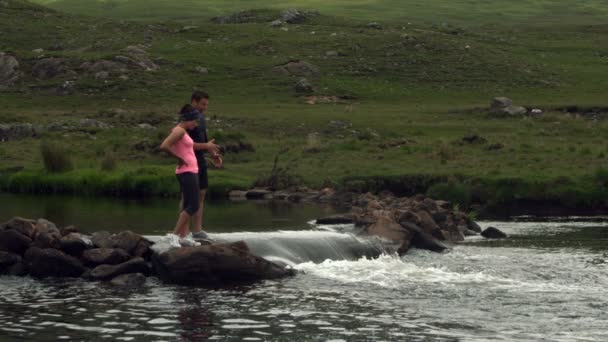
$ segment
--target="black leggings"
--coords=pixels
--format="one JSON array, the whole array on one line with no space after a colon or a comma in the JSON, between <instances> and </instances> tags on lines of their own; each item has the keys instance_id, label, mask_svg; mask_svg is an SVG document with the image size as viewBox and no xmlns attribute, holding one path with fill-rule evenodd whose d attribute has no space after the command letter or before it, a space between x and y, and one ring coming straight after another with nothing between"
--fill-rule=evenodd
<instances>
[{"instance_id":1,"label":"black leggings","mask_svg":"<svg viewBox=\"0 0 608 342\"><path fill-rule=\"evenodd\" d=\"M198 174L187 172L186 173L176 174L178 180L180 185L180 189L183 197L183 205L182 210L189 214L191 216L198 211L200 205L199 200L199 193Z\"/></svg>"}]
</instances>

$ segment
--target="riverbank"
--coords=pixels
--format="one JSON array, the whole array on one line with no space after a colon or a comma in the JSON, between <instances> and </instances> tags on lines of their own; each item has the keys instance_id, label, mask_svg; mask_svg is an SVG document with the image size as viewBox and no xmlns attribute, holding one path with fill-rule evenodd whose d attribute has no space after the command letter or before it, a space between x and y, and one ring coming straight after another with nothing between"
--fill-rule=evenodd
<instances>
[{"instance_id":1,"label":"riverbank","mask_svg":"<svg viewBox=\"0 0 608 342\"><path fill-rule=\"evenodd\" d=\"M213 199L229 199L231 192L241 191L241 199L268 200L315 203L330 203L340 206L348 206L348 193L359 194L370 192L377 194L388 191L398 196L410 196L422 194L435 199L450 201L455 208L471 212L480 217L507 217L517 215L545 215L556 216L604 214L608 212L608 172L599 169L593 176L576 179L563 178L544 180L530 180L514 178L473 178L462 176L441 176L423 175L348 177L335 184L333 190L339 195L323 198L320 190L309 189L304 183L280 189L267 188L263 191L246 197L246 191L254 187L254 181L250 178L232 174L225 170L210 170L211 181L208 196ZM62 173L49 173L45 171L18 171L10 173L0 173L0 191L12 193L39 194L60 194L138 198L161 197L178 197L179 189L169 167L146 167L122 171L106 172L92 169L78 170Z\"/></svg>"}]
</instances>

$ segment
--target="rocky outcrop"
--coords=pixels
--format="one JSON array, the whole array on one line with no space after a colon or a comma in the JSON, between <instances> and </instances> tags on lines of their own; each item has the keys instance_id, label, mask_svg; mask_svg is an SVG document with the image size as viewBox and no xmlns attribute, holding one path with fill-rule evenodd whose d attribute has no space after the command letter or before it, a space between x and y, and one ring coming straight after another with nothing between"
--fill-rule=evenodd
<instances>
[{"instance_id":1,"label":"rocky outcrop","mask_svg":"<svg viewBox=\"0 0 608 342\"><path fill-rule=\"evenodd\" d=\"M66 64L66 60L61 58L44 58L35 63L32 69L32 75L37 78L42 79L49 79L65 74L68 70Z\"/></svg>"},{"instance_id":2,"label":"rocky outcrop","mask_svg":"<svg viewBox=\"0 0 608 342\"><path fill-rule=\"evenodd\" d=\"M311 64L305 61L296 60L290 61L284 64L280 65L274 67L274 71L279 74L286 75L292 75L308 77L313 76L318 76L320 72L318 67Z\"/></svg>"},{"instance_id":3,"label":"rocky outcrop","mask_svg":"<svg viewBox=\"0 0 608 342\"><path fill-rule=\"evenodd\" d=\"M0 52L0 90L8 89L16 82L21 75L21 73L19 70L19 63L15 57L8 55L3 52Z\"/></svg>"},{"instance_id":4,"label":"rocky outcrop","mask_svg":"<svg viewBox=\"0 0 608 342\"><path fill-rule=\"evenodd\" d=\"M263 279L271 279L285 277L294 273L290 270L252 254L246 244L242 241L228 244L217 244L192 247L176 248L153 256L153 262L155 273L163 280L171 283L213 287L224 284L248 282Z\"/></svg>"},{"instance_id":5,"label":"rocky outcrop","mask_svg":"<svg viewBox=\"0 0 608 342\"><path fill-rule=\"evenodd\" d=\"M0 141L13 141L36 137L40 135L41 130L42 130L40 126L35 126L31 124L27 123L18 123L14 124L0 124Z\"/></svg>"},{"instance_id":6,"label":"rocky outcrop","mask_svg":"<svg viewBox=\"0 0 608 342\"><path fill-rule=\"evenodd\" d=\"M90 237L77 231L74 227L59 228L53 223L44 219L34 220L16 217L0 225L0 275L32 276L37 278L56 277L79 277L93 281L109 281L112 285L124 287L138 287L144 284L146 276L156 276L167 282L203 286L221 286L230 284L282 277L293 274L292 270L266 260L251 253L247 245L243 242L227 244L209 244L202 246L177 248L160 240L155 244L142 236L128 230L114 234L103 231L94 233Z\"/></svg>"}]
</instances>

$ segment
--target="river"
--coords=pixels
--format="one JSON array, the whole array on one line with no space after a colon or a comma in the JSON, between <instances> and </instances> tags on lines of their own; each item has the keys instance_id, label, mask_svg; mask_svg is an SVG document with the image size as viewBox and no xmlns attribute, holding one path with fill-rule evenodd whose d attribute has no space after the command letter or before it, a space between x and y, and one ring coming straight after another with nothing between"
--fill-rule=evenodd
<instances>
[{"instance_id":1,"label":"river","mask_svg":"<svg viewBox=\"0 0 608 342\"><path fill-rule=\"evenodd\" d=\"M313 225L311 219L334 212L331 208L293 205L286 206L247 202L209 204L206 223L212 236L218 239L250 241L262 253L289 259L299 273L295 277L218 290L166 285L150 277L142 289L117 289L105 284L62 280L0 277L0 340L54 341L62 340L155 341L488 341L608 341L608 217L539 218L519 217L500 222L481 221L481 227L494 226L509 234L509 240L495 241L473 237L442 254L415 250L402 257L385 254L373 259L354 252L375 248L373 242L351 235L353 228L347 225L334 227ZM93 230L106 229L116 231L129 228L139 233L151 235L163 234L175 219L175 200L133 201L58 198L0 195L0 220L5 221L12 216L46 217L60 224L75 224Z\"/></svg>"}]
</instances>

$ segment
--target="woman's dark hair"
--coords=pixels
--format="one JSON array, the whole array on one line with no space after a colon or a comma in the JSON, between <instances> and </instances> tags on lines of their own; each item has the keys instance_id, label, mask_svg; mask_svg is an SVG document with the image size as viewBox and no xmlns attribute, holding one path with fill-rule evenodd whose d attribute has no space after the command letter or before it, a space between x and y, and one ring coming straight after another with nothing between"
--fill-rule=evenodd
<instances>
[{"instance_id":1,"label":"woman's dark hair","mask_svg":"<svg viewBox=\"0 0 608 342\"><path fill-rule=\"evenodd\" d=\"M194 91L191 96L191 102L194 101L198 103L201 99L206 98L204 99L209 99L209 94L203 91L197 91L199 90L195 91Z\"/></svg>"},{"instance_id":2,"label":"woman's dark hair","mask_svg":"<svg viewBox=\"0 0 608 342\"><path fill-rule=\"evenodd\" d=\"M191 112L195 110L193 106L190 104L185 104L181 109L179 113L180 114L185 114Z\"/></svg>"}]
</instances>

